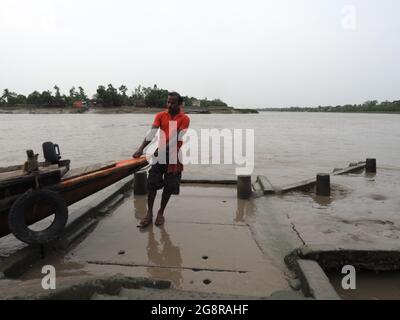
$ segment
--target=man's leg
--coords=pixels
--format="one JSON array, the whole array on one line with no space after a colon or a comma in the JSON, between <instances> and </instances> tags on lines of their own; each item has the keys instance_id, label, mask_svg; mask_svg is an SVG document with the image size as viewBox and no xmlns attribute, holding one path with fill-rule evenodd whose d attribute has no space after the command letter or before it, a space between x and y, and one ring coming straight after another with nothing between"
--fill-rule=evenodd
<instances>
[{"instance_id":1,"label":"man's leg","mask_svg":"<svg viewBox=\"0 0 400 320\"><path fill-rule=\"evenodd\" d=\"M148 190L148 198L147 200L148 204L148 208L146 216L140 221L140 226L144 227L152 223L153 214L153 210L154 202L156 197L157 191L155 190Z\"/></svg>"},{"instance_id":2,"label":"man's leg","mask_svg":"<svg viewBox=\"0 0 400 320\"><path fill-rule=\"evenodd\" d=\"M171 196L171 192L168 191L164 188L162 195L161 204L155 221L155 225L159 226L163 224L164 224L165 219L164 216L164 212L168 202Z\"/></svg>"},{"instance_id":3,"label":"man's leg","mask_svg":"<svg viewBox=\"0 0 400 320\"><path fill-rule=\"evenodd\" d=\"M153 215L153 210L154 202L156 197L157 191L155 190L148 190L148 207L147 216L152 217Z\"/></svg>"},{"instance_id":4,"label":"man's leg","mask_svg":"<svg viewBox=\"0 0 400 320\"><path fill-rule=\"evenodd\" d=\"M171 195L178 195L179 193L179 189L181 177L180 173L175 174L167 173L164 178L165 184L163 190L160 208L158 212L157 217L155 223L157 225L162 225L164 222L164 212L167 205L171 197Z\"/></svg>"},{"instance_id":5,"label":"man's leg","mask_svg":"<svg viewBox=\"0 0 400 320\"><path fill-rule=\"evenodd\" d=\"M158 212L158 216L163 216L164 214L165 209L171 196L171 193L168 191L164 189L162 195L161 203L160 208Z\"/></svg>"},{"instance_id":6,"label":"man's leg","mask_svg":"<svg viewBox=\"0 0 400 320\"><path fill-rule=\"evenodd\" d=\"M163 186L163 167L157 163L150 168L148 179L148 196L147 200L148 208L146 216L141 220L140 225L145 226L149 225L152 221L153 215L153 209L154 203L157 193L157 189L162 188Z\"/></svg>"}]
</instances>

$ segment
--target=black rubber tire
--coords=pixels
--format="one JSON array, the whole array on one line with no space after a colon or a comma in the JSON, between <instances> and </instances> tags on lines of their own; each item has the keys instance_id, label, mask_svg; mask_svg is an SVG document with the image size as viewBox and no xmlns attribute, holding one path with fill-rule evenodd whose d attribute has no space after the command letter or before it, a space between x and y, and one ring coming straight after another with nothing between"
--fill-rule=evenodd
<instances>
[{"instance_id":1,"label":"black rubber tire","mask_svg":"<svg viewBox=\"0 0 400 320\"><path fill-rule=\"evenodd\" d=\"M38 190L30 190L26 192L15 201L10 209L8 219L9 229L15 237L24 242L31 244L44 244L55 240L59 237L67 222L68 218L68 209L64 199L58 193L44 189L40 189ZM36 204L44 201L55 208L55 216L51 225L46 229L39 231L31 230L27 225L25 219L25 213Z\"/></svg>"}]
</instances>

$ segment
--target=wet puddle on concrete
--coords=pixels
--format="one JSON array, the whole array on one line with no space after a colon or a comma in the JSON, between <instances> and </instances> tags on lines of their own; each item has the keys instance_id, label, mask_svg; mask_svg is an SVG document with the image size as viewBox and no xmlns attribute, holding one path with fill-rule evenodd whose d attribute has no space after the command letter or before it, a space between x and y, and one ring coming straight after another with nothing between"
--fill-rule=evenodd
<instances>
[{"instance_id":1,"label":"wet puddle on concrete","mask_svg":"<svg viewBox=\"0 0 400 320\"><path fill-rule=\"evenodd\" d=\"M331 177L332 197L317 197L311 193L293 192L277 197L267 197L261 201L265 211L279 212L281 216L286 217L296 230L304 243L308 245L320 245L324 244L334 246L345 244L352 244L370 246L396 246L400 238L400 202L398 198L398 191L400 187L400 170L378 169L378 173L374 175L357 174Z\"/></svg>"},{"instance_id":2,"label":"wet puddle on concrete","mask_svg":"<svg viewBox=\"0 0 400 320\"><path fill-rule=\"evenodd\" d=\"M263 254L254 240L246 219L254 214L252 201L237 200L236 195L236 188L226 187L212 187L184 185L180 196L172 198L165 213L166 221L165 226L157 227L153 225L143 229L136 227L146 212L146 196L132 196L124 201L115 211L102 219L94 231L81 242L71 249L67 255L53 261L59 275L85 274L98 275L122 274L126 276L139 276L172 281L174 287L178 289L266 297L277 291L290 290L285 275L276 265L274 261ZM24 280L39 277L39 266L23 276ZM160 194L156 199L155 210L160 200Z\"/></svg>"}]
</instances>

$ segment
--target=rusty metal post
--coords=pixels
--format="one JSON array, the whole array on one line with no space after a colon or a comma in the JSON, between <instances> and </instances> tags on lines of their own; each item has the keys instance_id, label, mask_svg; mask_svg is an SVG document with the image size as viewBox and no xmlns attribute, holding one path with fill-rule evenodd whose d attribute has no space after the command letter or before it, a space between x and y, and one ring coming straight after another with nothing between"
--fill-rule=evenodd
<instances>
[{"instance_id":1,"label":"rusty metal post","mask_svg":"<svg viewBox=\"0 0 400 320\"><path fill-rule=\"evenodd\" d=\"M325 173L319 173L318 175L317 173L316 190L316 195L321 196L330 196L331 192L330 181L330 175Z\"/></svg>"}]
</instances>

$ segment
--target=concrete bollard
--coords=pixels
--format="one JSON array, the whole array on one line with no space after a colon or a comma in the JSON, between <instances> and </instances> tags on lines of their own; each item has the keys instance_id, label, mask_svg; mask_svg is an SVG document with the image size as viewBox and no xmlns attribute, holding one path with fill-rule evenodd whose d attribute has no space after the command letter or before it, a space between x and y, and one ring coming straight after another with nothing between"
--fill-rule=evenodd
<instances>
[{"instance_id":1,"label":"concrete bollard","mask_svg":"<svg viewBox=\"0 0 400 320\"><path fill-rule=\"evenodd\" d=\"M376 173L376 159L374 158L370 158L366 159L366 168L365 166L366 173Z\"/></svg>"},{"instance_id":2,"label":"concrete bollard","mask_svg":"<svg viewBox=\"0 0 400 320\"><path fill-rule=\"evenodd\" d=\"M239 175L237 179L237 197L240 199L246 199L250 198L252 194L251 175Z\"/></svg>"},{"instance_id":3,"label":"concrete bollard","mask_svg":"<svg viewBox=\"0 0 400 320\"><path fill-rule=\"evenodd\" d=\"M147 172L145 171L139 171L141 172L136 172L134 175L133 190L134 188L134 195L143 195L147 194Z\"/></svg>"},{"instance_id":4,"label":"concrete bollard","mask_svg":"<svg viewBox=\"0 0 400 320\"><path fill-rule=\"evenodd\" d=\"M316 195L319 196L330 196L331 192L330 183L330 175L325 173L319 173L318 175L317 173L316 190Z\"/></svg>"}]
</instances>

